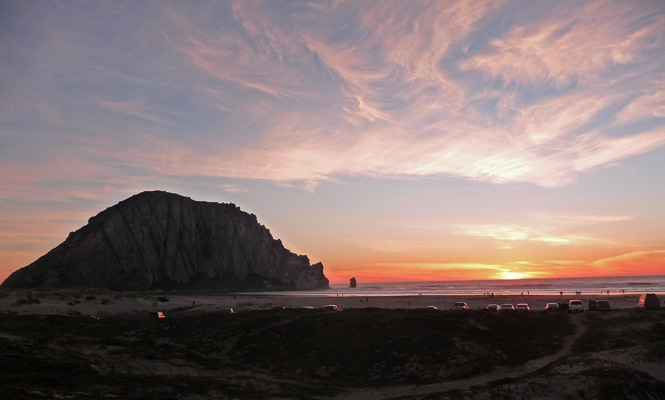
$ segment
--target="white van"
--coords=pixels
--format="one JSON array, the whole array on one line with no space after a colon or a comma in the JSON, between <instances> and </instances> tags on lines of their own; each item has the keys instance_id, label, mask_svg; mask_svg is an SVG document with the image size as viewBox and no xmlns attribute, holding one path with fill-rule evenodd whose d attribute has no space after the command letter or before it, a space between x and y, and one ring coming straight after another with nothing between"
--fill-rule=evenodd
<instances>
[{"instance_id":1,"label":"white van","mask_svg":"<svg viewBox=\"0 0 665 400\"><path fill-rule=\"evenodd\" d=\"M580 300L570 300L568 304L568 310L570 313L575 312L584 312L583 302Z\"/></svg>"}]
</instances>

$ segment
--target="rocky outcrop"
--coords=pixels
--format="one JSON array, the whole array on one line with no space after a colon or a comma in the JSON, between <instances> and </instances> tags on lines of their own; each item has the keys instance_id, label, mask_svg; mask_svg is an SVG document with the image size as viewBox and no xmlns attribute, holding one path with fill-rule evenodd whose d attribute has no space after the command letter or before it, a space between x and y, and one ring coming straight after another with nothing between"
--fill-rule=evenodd
<instances>
[{"instance_id":1,"label":"rocky outcrop","mask_svg":"<svg viewBox=\"0 0 665 400\"><path fill-rule=\"evenodd\" d=\"M295 254L284 248L280 240L275 240L268 229L259 224L255 215L246 213L233 204L201 202L172 193L155 191L140 193L109 208L89 220L87 225L73 233L61 244L33 263L13 273L2 284L2 288L67 287L96 287L116 290L205 289L225 291L236 290L293 290L330 288L321 263L311 265L307 256Z\"/></svg>"}]
</instances>

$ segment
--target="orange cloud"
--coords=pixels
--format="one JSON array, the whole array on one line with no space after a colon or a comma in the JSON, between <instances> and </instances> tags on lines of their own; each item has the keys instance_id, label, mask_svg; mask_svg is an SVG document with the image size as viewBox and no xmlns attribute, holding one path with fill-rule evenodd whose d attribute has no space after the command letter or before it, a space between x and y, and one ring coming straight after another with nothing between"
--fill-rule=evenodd
<instances>
[{"instance_id":1,"label":"orange cloud","mask_svg":"<svg viewBox=\"0 0 665 400\"><path fill-rule=\"evenodd\" d=\"M654 250L650 251L645 250L641 251L636 251L594 261L589 265L597 273L611 275L647 275L662 274L665 269L665 250Z\"/></svg>"}]
</instances>

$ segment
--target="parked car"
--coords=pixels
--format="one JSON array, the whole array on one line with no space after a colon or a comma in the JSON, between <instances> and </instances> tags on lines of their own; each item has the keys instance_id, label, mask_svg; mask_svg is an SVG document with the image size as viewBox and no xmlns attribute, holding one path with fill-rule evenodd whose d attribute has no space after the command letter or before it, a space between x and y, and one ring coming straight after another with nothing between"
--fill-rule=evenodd
<instances>
[{"instance_id":1,"label":"parked car","mask_svg":"<svg viewBox=\"0 0 665 400\"><path fill-rule=\"evenodd\" d=\"M457 310L468 310L469 308L466 302L455 302L452 308L452 309Z\"/></svg>"},{"instance_id":2,"label":"parked car","mask_svg":"<svg viewBox=\"0 0 665 400\"><path fill-rule=\"evenodd\" d=\"M430 306L432 305L424 307L425 310L430 311L437 311L438 313L439 309L435 306Z\"/></svg>"},{"instance_id":3,"label":"parked car","mask_svg":"<svg viewBox=\"0 0 665 400\"><path fill-rule=\"evenodd\" d=\"M609 301L605 300L597 300L596 303L596 309L600 311L611 311L611 307Z\"/></svg>"},{"instance_id":4,"label":"parked car","mask_svg":"<svg viewBox=\"0 0 665 400\"><path fill-rule=\"evenodd\" d=\"M580 300L570 300L568 303L568 312L571 313L576 312L574 313L580 312L584 312L583 302Z\"/></svg>"},{"instance_id":5,"label":"parked car","mask_svg":"<svg viewBox=\"0 0 665 400\"><path fill-rule=\"evenodd\" d=\"M499 311L500 307L498 304L489 304L486 308L487 310L492 311Z\"/></svg>"},{"instance_id":6,"label":"parked car","mask_svg":"<svg viewBox=\"0 0 665 400\"><path fill-rule=\"evenodd\" d=\"M518 311L530 311L530 307L528 304L524 303L519 303L521 304L516 304L518 305L514 308Z\"/></svg>"},{"instance_id":7,"label":"parked car","mask_svg":"<svg viewBox=\"0 0 665 400\"><path fill-rule=\"evenodd\" d=\"M329 304L331 305L325 305L323 306L323 310L334 311L338 311L338 306L333 304Z\"/></svg>"},{"instance_id":8,"label":"parked car","mask_svg":"<svg viewBox=\"0 0 665 400\"><path fill-rule=\"evenodd\" d=\"M152 320L153 319L160 319L165 318L165 315L162 313L164 312L149 312L148 318Z\"/></svg>"},{"instance_id":9,"label":"parked car","mask_svg":"<svg viewBox=\"0 0 665 400\"><path fill-rule=\"evenodd\" d=\"M221 308L218 310L220 313L224 313L231 314L235 313L235 310L232 308Z\"/></svg>"},{"instance_id":10,"label":"parked car","mask_svg":"<svg viewBox=\"0 0 665 400\"><path fill-rule=\"evenodd\" d=\"M660 307L660 301L658 297L657 297L655 293L648 294L643 294L640 298L638 302L637 307L641 309L658 310Z\"/></svg>"},{"instance_id":11,"label":"parked car","mask_svg":"<svg viewBox=\"0 0 665 400\"><path fill-rule=\"evenodd\" d=\"M589 306L588 308L590 311L593 310L607 311L612 309L611 308L609 302L606 300L589 300Z\"/></svg>"},{"instance_id":12,"label":"parked car","mask_svg":"<svg viewBox=\"0 0 665 400\"><path fill-rule=\"evenodd\" d=\"M558 303L547 303L545 307L545 310L548 311L560 311L560 308Z\"/></svg>"},{"instance_id":13,"label":"parked car","mask_svg":"<svg viewBox=\"0 0 665 400\"><path fill-rule=\"evenodd\" d=\"M511 304L502 304L500 307L500 311L514 311L515 309L515 307Z\"/></svg>"}]
</instances>

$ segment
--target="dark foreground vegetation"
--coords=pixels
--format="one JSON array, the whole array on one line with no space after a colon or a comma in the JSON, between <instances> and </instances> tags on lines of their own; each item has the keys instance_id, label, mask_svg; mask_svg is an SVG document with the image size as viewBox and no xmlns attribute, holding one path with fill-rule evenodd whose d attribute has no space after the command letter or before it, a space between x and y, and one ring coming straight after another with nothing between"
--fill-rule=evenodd
<instances>
[{"instance_id":1,"label":"dark foreground vegetation","mask_svg":"<svg viewBox=\"0 0 665 400\"><path fill-rule=\"evenodd\" d=\"M138 320L111 318L98 320L88 317L0 315L0 393L13 399L67 397L75 399L142 398L161 399L233 398L242 399L280 398L325 398L370 387L391 387L439 384L482 375L497 369L518 367L531 360L557 353L576 328L568 314L540 312L501 314L480 311L438 312L374 309L363 309L329 312L315 310L288 309L234 314L213 314L157 320ZM662 362L665 334L663 313L636 313L630 310L630 323L649 332L646 341L653 360ZM622 342L598 340L595 327L572 348L578 353L645 344L644 340L631 337ZM618 381L615 373L631 379L632 375L602 368L592 372L612 382ZM494 382L487 390L504 390L521 382L509 380ZM589 321L595 324L615 324L618 328L629 323L621 319L617 322ZM664 384L642 377L657 389L665 388ZM549 374L558 374L554 363L543 370ZM453 398L457 395L443 393L430 398Z\"/></svg>"}]
</instances>

